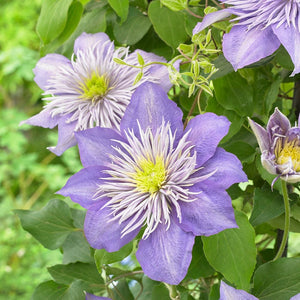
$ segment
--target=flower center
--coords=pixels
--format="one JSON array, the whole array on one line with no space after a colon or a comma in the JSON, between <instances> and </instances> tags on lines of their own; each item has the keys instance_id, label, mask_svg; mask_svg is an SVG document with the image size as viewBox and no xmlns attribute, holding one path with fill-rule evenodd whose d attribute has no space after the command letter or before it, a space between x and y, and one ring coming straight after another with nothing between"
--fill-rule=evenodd
<instances>
[{"instance_id":1,"label":"flower center","mask_svg":"<svg viewBox=\"0 0 300 300\"><path fill-rule=\"evenodd\" d=\"M108 79L104 76L106 75L99 76L98 74L94 73L93 73L91 77L85 80L81 87L82 89L82 98L86 99L87 100L92 100L92 102L100 100L106 93L108 89Z\"/></svg>"},{"instance_id":2,"label":"flower center","mask_svg":"<svg viewBox=\"0 0 300 300\"><path fill-rule=\"evenodd\" d=\"M285 139L284 144L282 148L282 141L278 141L276 145L275 152L276 157L277 159L277 163L281 165L281 164L285 164L291 161L293 168L296 172L300 172L300 148L297 142L299 140L293 140L289 141Z\"/></svg>"},{"instance_id":3,"label":"flower center","mask_svg":"<svg viewBox=\"0 0 300 300\"><path fill-rule=\"evenodd\" d=\"M157 155L155 163L150 160L144 159L139 162L139 169L138 169L134 178L136 182L137 189L141 192L147 193L148 191L151 195L152 194L158 191L161 187L165 180L166 175L165 177L166 172L163 159Z\"/></svg>"}]
</instances>

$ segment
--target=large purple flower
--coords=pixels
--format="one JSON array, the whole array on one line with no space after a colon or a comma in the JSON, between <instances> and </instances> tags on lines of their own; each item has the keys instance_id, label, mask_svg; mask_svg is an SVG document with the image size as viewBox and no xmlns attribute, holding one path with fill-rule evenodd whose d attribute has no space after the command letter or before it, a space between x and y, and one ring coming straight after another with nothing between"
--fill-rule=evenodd
<instances>
[{"instance_id":1,"label":"large purple flower","mask_svg":"<svg viewBox=\"0 0 300 300\"><path fill-rule=\"evenodd\" d=\"M269 173L280 176L285 181L293 183L300 181L300 130L299 125L295 127L291 127L290 123L287 117L284 115L276 108L269 120L266 129L250 119L249 118L249 123L256 137L262 154L261 157L262 164ZM300 124L300 117L297 124Z\"/></svg>"},{"instance_id":2,"label":"large purple flower","mask_svg":"<svg viewBox=\"0 0 300 300\"><path fill-rule=\"evenodd\" d=\"M247 180L239 160L232 154L216 146L227 133L231 123L224 117L209 113L197 116L189 122L187 128L183 130L181 110L170 100L160 86L152 83L143 83L134 93L121 122L120 133L112 129L97 127L76 133L83 169L71 177L59 193L72 199L87 209L84 229L86 237L91 246L98 249L104 248L108 251L116 251L133 239L141 231L142 236L136 255L146 275L155 280L162 281L172 284L177 284L184 278L191 260L191 255L195 235L213 235L225 229L237 227L230 198L225 190L233 184Z\"/></svg>"},{"instance_id":3,"label":"large purple flower","mask_svg":"<svg viewBox=\"0 0 300 300\"><path fill-rule=\"evenodd\" d=\"M74 51L71 61L59 54L49 54L39 60L34 70L36 83L44 90L44 95L51 95L42 99L48 102L41 112L23 123L50 128L58 126L59 137L57 146L48 149L60 156L66 149L76 144L76 140L74 136L74 131L79 131L98 126L119 129L120 121L133 93L139 84L145 81L158 82L167 92L171 86L169 79L167 67L160 65L153 65L144 69L144 76L138 84L133 85L135 78L140 70L138 69L116 63L113 58L123 59L130 65L139 65L136 52L129 54L127 48L122 47L115 50L114 45L105 33L89 34L83 33L75 40ZM144 59L145 63L154 61L165 62L164 58L137 49Z\"/></svg>"},{"instance_id":4,"label":"large purple flower","mask_svg":"<svg viewBox=\"0 0 300 300\"><path fill-rule=\"evenodd\" d=\"M220 0L222 3L231 5L228 8L209 14L203 19L203 22L198 23L192 32L194 35L213 23L228 17L232 14L236 16L235 20L240 22L235 24L229 33L224 35L223 40L223 51L226 58L232 65L235 70L242 68L272 54L282 44L286 49L291 57L295 67L292 76L300 72L300 4L299 0Z\"/></svg>"}]
</instances>

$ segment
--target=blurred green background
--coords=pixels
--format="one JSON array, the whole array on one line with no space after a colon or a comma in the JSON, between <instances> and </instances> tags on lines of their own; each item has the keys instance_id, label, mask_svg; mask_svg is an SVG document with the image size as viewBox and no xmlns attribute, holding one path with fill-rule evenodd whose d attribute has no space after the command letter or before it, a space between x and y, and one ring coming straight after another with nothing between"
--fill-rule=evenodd
<instances>
[{"instance_id":1,"label":"blurred green background","mask_svg":"<svg viewBox=\"0 0 300 300\"><path fill-rule=\"evenodd\" d=\"M45 268L61 262L61 253L57 251L50 251L44 248L28 233L23 230L17 217L14 213L13 209L40 209L51 198L57 197L54 193L61 188L69 176L80 168L77 152L75 148L67 151L67 155L58 158L47 150L46 146L55 145L57 136L55 132L36 127L24 126L19 126L19 122L39 112L42 108L41 91L38 86L34 83L32 70L39 58L39 38L35 31L36 25L40 11L42 0L1 0L0 7L0 144L0 299L30 299L35 287L41 282L51 277Z\"/></svg>"}]
</instances>

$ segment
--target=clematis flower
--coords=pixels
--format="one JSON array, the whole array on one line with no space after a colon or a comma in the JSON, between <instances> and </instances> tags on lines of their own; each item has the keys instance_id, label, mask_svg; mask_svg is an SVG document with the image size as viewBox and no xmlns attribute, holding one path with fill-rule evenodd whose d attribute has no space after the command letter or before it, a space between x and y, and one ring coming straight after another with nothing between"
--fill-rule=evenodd
<instances>
[{"instance_id":1,"label":"clematis flower","mask_svg":"<svg viewBox=\"0 0 300 300\"><path fill-rule=\"evenodd\" d=\"M225 58L230 62L235 70L242 68L270 55L279 48L281 43L290 55L295 67L292 76L300 72L300 4L299 0L252 0L248 1L236 0L219 0L224 4L229 4L228 8L208 14L203 20L203 22L198 23L192 32L194 35L213 23L228 17L233 14L237 17L232 20L239 22L234 24L230 32L224 35L223 40L223 50Z\"/></svg>"},{"instance_id":2,"label":"clematis flower","mask_svg":"<svg viewBox=\"0 0 300 300\"><path fill-rule=\"evenodd\" d=\"M178 284L186 275L191 259L195 235L213 235L225 229L237 227L230 197L225 190L234 183L248 180L239 161L233 154L217 147L220 140L227 134L230 123L225 117L209 113L197 116L189 122L187 128L183 130L182 113L175 103L170 100L159 85L151 83L143 83L134 93L122 119L119 132L112 129L97 127L76 133L81 160L84 168L70 178L66 184L58 193L65 196L70 196L72 200L87 209L84 227L86 237L91 246L97 249L105 249L110 252L116 251L136 237L139 231L142 237L139 243L136 256L145 274L154 280L166 282L170 284Z\"/></svg>"},{"instance_id":3,"label":"clematis flower","mask_svg":"<svg viewBox=\"0 0 300 300\"><path fill-rule=\"evenodd\" d=\"M71 61L62 55L56 54L49 54L39 60L34 70L36 83L44 90L44 95L51 95L42 99L47 102L43 109L40 113L21 123L25 123L48 128L52 128L58 125L58 143L56 147L50 147L49 150L60 156L65 150L77 143L73 133L97 126L119 129L120 121L129 102L132 94L139 84L145 81L158 82L167 92L171 86L168 76L167 66L153 65L145 68L143 77L138 84L133 85L135 79L140 70L114 62L114 58L123 59L126 63L139 66L136 52L129 54L127 48L114 49L114 44L105 33L88 34L83 33L75 40L74 51ZM160 62L165 62L164 58L143 51L137 50L146 63L155 61Z\"/></svg>"},{"instance_id":4,"label":"clematis flower","mask_svg":"<svg viewBox=\"0 0 300 300\"><path fill-rule=\"evenodd\" d=\"M300 181L300 130L299 126L291 127L290 123L287 117L284 115L276 108L269 120L266 129L250 119L249 118L249 123L256 137L262 154L261 159L262 164L267 171L272 174L277 175L276 179L279 177L287 182L294 183ZM298 119L298 124L300 124L300 119Z\"/></svg>"}]
</instances>

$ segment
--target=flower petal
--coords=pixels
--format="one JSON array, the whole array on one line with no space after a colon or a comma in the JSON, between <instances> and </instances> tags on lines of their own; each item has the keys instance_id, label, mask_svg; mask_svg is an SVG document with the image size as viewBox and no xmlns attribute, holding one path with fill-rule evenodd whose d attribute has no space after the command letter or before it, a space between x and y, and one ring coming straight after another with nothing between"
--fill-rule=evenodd
<instances>
[{"instance_id":1,"label":"flower petal","mask_svg":"<svg viewBox=\"0 0 300 300\"><path fill-rule=\"evenodd\" d=\"M278 28L276 23L274 26L273 24L272 29L274 33L286 49L290 56L293 62L295 67L293 73L290 75L293 76L300 72L300 35L298 28L296 30L293 25L287 26L288 25L284 23L279 27Z\"/></svg>"},{"instance_id":2,"label":"flower petal","mask_svg":"<svg viewBox=\"0 0 300 300\"><path fill-rule=\"evenodd\" d=\"M136 255L137 258L145 274L152 279L158 281L162 281L173 285L177 285L184 279L191 261L192 255L192 250L194 242L194 234L183 231L178 225L177 222L173 219L168 230L166 230L166 224L159 224L155 231L146 239L140 241Z\"/></svg>"},{"instance_id":3,"label":"flower petal","mask_svg":"<svg viewBox=\"0 0 300 300\"><path fill-rule=\"evenodd\" d=\"M270 55L278 49L280 45L280 42L270 27L262 29L256 27L252 29L248 30L246 26L237 24L232 28L230 32L224 35L223 40L223 50L225 58L230 62L235 70L242 68Z\"/></svg>"},{"instance_id":4,"label":"flower petal","mask_svg":"<svg viewBox=\"0 0 300 300\"><path fill-rule=\"evenodd\" d=\"M58 123L58 141L56 146L46 148L58 156L62 155L66 150L73 146L77 144L77 142L74 135L74 130L76 126L76 122L75 121L70 123L68 123L68 118L69 120L70 115L66 115L62 117L61 117Z\"/></svg>"},{"instance_id":5,"label":"flower petal","mask_svg":"<svg viewBox=\"0 0 300 300\"><path fill-rule=\"evenodd\" d=\"M36 66L33 70L35 77L34 79L38 86L45 91L46 89L47 91L48 81L52 76L57 74L57 69L60 68L66 68L64 67L72 68L72 65L69 59L59 54L47 54L47 55L39 60Z\"/></svg>"},{"instance_id":6,"label":"flower petal","mask_svg":"<svg viewBox=\"0 0 300 300\"><path fill-rule=\"evenodd\" d=\"M266 150L269 150L270 146L270 141L266 130L260 125L248 118L248 121L254 134L255 135L260 148L261 153Z\"/></svg>"},{"instance_id":7,"label":"flower petal","mask_svg":"<svg viewBox=\"0 0 300 300\"><path fill-rule=\"evenodd\" d=\"M221 281L220 290L220 299L218 300L242 300L240 299L247 300L257 300L259 299L243 290L238 290L226 284L225 282Z\"/></svg>"},{"instance_id":8,"label":"flower petal","mask_svg":"<svg viewBox=\"0 0 300 300\"><path fill-rule=\"evenodd\" d=\"M111 298L104 297L98 296L92 294L86 293L86 297L85 300L111 300Z\"/></svg>"},{"instance_id":9,"label":"flower petal","mask_svg":"<svg viewBox=\"0 0 300 300\"><path fill-rule=\"evenodd\" d=\"M44 108L41 112L28 119L21 122L20 121L20 125L27 124L35 126L38 126L46 128L51 128L51 129L58 125L59 119L62 117L59 115L55 115L57 116L52 117L49 111L45 109Z\"/></svg>"},{"instance_id":10,"label":"flower petal","mask_svg":"<svg viewBox=\"0 0 300 300\"><path fill-rule=\"evenodd\" d=\"M127 234L123 237L121 237L123 228L130 222L131 218L119 224L118 220L111 221L113 217L112 210L108 207L102 207L107 202L103 197L102 201L98 201L93 205L89 207L86 216L84 226L84 230L87 240L92 247L96 249L105 249L109 252L114 252L119 250L123 246L131 241L139 232L140 228L137 229Z\"/></svg>"},{"instance_id":11,"label":"flower petal","mask_svg":"<svg viewBox=\"0 0 300 300\"><path fill-rule=\"evenodd\" d=\"M213 157L208 160L199 171L195 173L195 176L199 176L209 174L215 171L217 171L207 179L197 184L196 184L200 189L204 186L209 192L210 188L213 192L216 189L225 189L229 188L232 184L240 182L247 182L248 180L246 174L243 172L241 163L236 156L231 153L227 152L221 148L217 148L217 149Z\"/></svg>"},{"instance_id":12,"label":"flower petal","mask_svg":"<svg viewBox=\"0 0 300 300\"><path fill-rule=\"evenodd\" d=\"M232 15L230 11L226 9L223 9L215 12L213 12L208 14L204 17L202 22L198 22L194 28L193 31L193 35L194 35L200 32L206 28L207 27L214 23L222 20Z\"/></svg>"},{"instance_id":13,"label":"flower petal","mask_svg":"<svg viewBox=\"0 0 300 300\"><path fill-rule=\"evenodd\" d=\"M70 197L73 202L79 203L82 207L87 208L94 204L97 200L93 199L97 191L99 184L103 181L102 178L108 176L102 172L105 167L99 166L89 166L91 167L84 168L69 178L67 182L64 187L57 192L57 193L66 197Z\"/></svg>"},{"instance_id":14,"label":"flower petal","mask_svg":"<svg viewBox=\"0 0 300 300\"><path fill-rule=\"evenodd\" d=\"M80 157L83 166L102 165L108 165L111 161L110 154L117 155L117 151L114 150L114 147L121 147L119 143L115 140L124 141L124 139L115 131L109 128L95 127L85 130L76 132L75 136L78 142Z\"/></svg>"},{"instance_id":15,"label":"flower petal","mask_svg":"<svg viewBox=\"0 0 300 300\"><path fill-rule=\"evenodd\" d=\"M274 134L285 135L290 128L290 121L283 113L282 114L276 106L274 113L270 116L267 126L267 131L272 139L273 135L274 137Z\"/></svg>"},{"instance_id":16,"label":"flower petal","mask_svg":"<svg viewBox=\"0 0 300 300\"><path fill-rule=\"evenodd\" d=\"M227 134L230 126L230 123L226 117L222 116L218 116L212 113L204 113L206 114L196 116L196 117L189 121L185 131L191 130L188 139L196 146L197 156L197 165L200 166L210 158L214 155L218 144L223 137Z\"/></svg>"},{"instance_id":17,"label":"flower petal","mask_svg":"<svg viewBox=\"0 0 300 300\"><path fill-rule=\"evenodd\" d=\"M182 215L182 221L180 224L181 228L186 231L191 232L195 235L200 235L209 236L220 232L229 228L236 228L238 227L236 223L230 197L225 190L217 189L212 190L209 186L208 191L204 190L198 195L196 200L188 203L184 202L180 204Z\"/></svg>"},{"instance_id":18,"label":"flower petal","mask_svg":"<svg viewBox=\"0 0 300 300\"><path fill-rule=\"evenodd\" d=\"M84 32L75 40L74 47L74 53L77 54L79 50L80 51L85 51L85 49L91 49L97 44L99 44L99 46L102 46L106 41L110 41L109 37L105 33L101 32L93 34L89 34Z\"/></svg>"},{"instance_id":19,"label":"flower petal","mask_svg":"<svg viewBox=\"0 0 300 300\"><path fill-rule=\"evenodd\" d=\"M145 82L138 87L132 96L131 101L126 110L123 118L121 122L121 132L124 132L124 130L133 129L135 136L139 137L138 120L141 127L144 131L149 126L151 127L154 134L161 125L163 120L170 123L170 126L173 133L176 130L178 136L181 136L183 129L182 119L183 113L174 102L169 99L165 91L159 85L149 82Z\"/></svg>"}]
</instances>

